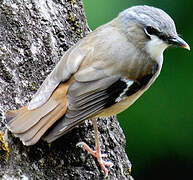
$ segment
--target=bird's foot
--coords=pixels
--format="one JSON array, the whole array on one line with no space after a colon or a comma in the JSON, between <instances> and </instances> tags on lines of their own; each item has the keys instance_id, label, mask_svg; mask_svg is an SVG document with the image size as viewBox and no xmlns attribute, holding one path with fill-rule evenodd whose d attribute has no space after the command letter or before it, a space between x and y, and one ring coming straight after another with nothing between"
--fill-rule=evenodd
<instances>
[{"instance_id":1,"label":"bird's foot","mask_svg":"<svg viewBox=\"0 0 193 180\"><path fill-rule=\"evenodd\" d=\"M105 161L101 158L106 158L107 156L107 154L101 154L100 150L93 151L87 144L83 142L78 142L76 146L80 147L84 150L85 150L94 156L97 160L101 168L104 172L106 177L108 176L108 168L107 170L106 166L108 167L112 167L113 165L113 163L109 161Z\"/></svg>"}]
</instances>

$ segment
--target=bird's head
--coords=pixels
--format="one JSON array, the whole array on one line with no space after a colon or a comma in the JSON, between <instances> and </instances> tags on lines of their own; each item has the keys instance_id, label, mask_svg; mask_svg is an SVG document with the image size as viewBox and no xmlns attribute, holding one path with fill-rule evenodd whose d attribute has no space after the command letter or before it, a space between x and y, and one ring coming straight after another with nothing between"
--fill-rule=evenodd
<instances>
[{"instance_id":1,"label":"bird's head","mask_svg":"<svg viewBox=\"0 0 193 180\"><path fill-rule=\"evenodd\" d=\"M131 42L137 47L145 50L154 58L162 54L165 49L170 46L173 45L177 46L190 50L190 48L188 44L177 34L175 24L172 18L166 13L163 10L149 6L144 5L146 6L135 6L125 10L125 11L121 12L118 18L122 19L121 20L122 28Z\"/></svg>"}]
</instances>

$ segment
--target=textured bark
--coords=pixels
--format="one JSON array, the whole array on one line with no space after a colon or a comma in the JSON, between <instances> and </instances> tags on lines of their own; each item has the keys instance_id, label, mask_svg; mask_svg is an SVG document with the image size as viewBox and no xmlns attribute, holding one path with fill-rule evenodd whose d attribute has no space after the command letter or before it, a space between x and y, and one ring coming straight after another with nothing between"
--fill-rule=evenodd
<instances>
[{"instance_id":1,"label":"textured bark","mask_svg":"<svg viewBox=\"0 0 193 180\"><path fill-rule=\"evenodd\" d=\"M5 122L3 115L7 109L16 109L28 103L32 96L66 50L77 42L81 38L85 36L89 31L81 0L0 0L0 116L1 120L0 125L0 130L5 132ZM8 149L2 138L4 134L0 134L0 179L24 179L22 178L34 179L103 179L104 175L95 159L80 148L76 148L76 144L81 141L86 142L94 148L94 133L91 121L87 121L55 142L50 145L42 141L33 146L29 147L24 146L20 141L9 133L8 140L5 135L5 139L8 143ZM112 161L114 165L110 170L109 179L127 179L132 178L126 173L131 166L129 161L125 152L125 138L117 120L116 117L101 120L98 121L102 151L108 153L108 159Z\"/></svg>"}]
</instances>

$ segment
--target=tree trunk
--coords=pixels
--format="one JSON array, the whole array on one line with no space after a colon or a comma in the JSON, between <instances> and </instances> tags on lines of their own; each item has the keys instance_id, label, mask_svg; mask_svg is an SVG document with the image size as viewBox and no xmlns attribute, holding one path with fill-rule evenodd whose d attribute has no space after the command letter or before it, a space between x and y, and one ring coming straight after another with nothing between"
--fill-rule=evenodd
<instances>
[{"instance_id":1,"label":"tree trunk","mask_svg":"<svg viewBox=\"0 0 193 180\"><path fill-rule=\"evenodd\" d=\"M6 110L19 108L29 102L31 98L45 78L52 70L64 52L81 38L85 36L89 31L81 0L4 0L0 0L0 119L0 128L1 132L0 137L0 179L73 179L104 179L103 173L95 159L90 155L79 148L76 148L76 144L81 141L86 142L94 148L94 132L90 120L74 129L55 142L50 145L41 140L36 145L28 147L24 146L20 141L9 133L7 138L5 125L5 121L3 117ZM125 138L117 120L115 116L114 118L102 119L98 121L100 136L100 140L102 144L101 148L103 152L108 153L108 159L115 164L109 171L109 180L118 179L122 180L132 178L127 173L131 167L130 163L125 152Z\"/></svg>"}]
</instances>

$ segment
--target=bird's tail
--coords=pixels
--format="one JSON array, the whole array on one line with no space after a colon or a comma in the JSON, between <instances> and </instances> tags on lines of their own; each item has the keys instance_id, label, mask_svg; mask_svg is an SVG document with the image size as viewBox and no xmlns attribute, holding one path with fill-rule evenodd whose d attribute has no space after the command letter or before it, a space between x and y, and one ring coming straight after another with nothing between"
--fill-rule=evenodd
<instances>
[{"instance_id":1,"label":"bird's tail","mask_svg":"<svg viewBox=\"0 0 193 180\"><path fill-rule=\"evenodd\" d=\"M58 88L54 91L52 95L46 103L39 107L33 110L28 110L28 109L27 105L17 110L8 111L6 114L7 122L7 126L10 131L16 136L19 137L23 144L27 145L27 146L35 144L52 125L66 113L67 109L67 97L66 95L68 90L69 84L70 83L61 83Z\"/></svg>"}]
</instances>

